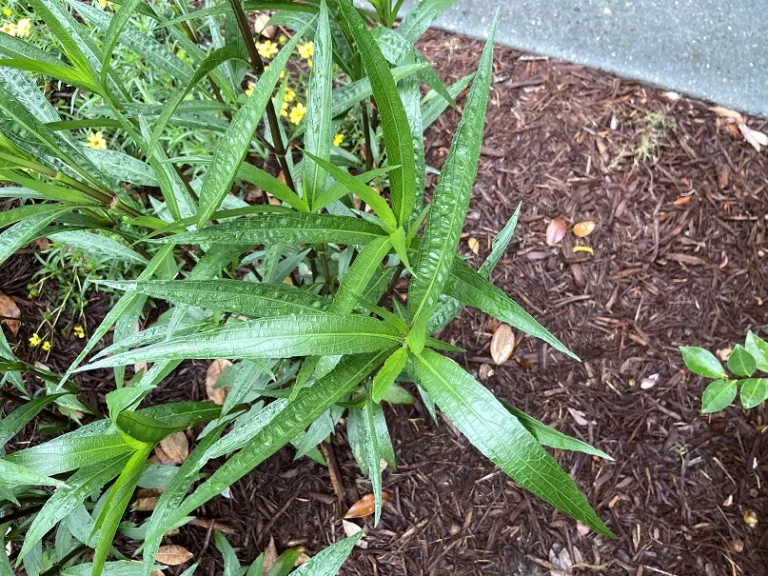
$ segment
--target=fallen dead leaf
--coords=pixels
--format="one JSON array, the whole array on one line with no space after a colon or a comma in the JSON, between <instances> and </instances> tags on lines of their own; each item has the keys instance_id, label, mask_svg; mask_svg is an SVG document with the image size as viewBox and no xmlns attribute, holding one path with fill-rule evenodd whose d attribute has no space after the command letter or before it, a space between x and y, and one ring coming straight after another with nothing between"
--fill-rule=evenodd
<instances>
[{"instance_id":1,"label":"fallen dead leaf","mask_svg":"<svg viewBox=\"0 0 768 576\"><path fill-rule=\"evenodd\" d=\"M360 518L374 514L375 508L375 498L373 494L367 494L353 504L344 516L344 518ZM385 502L390 499L390 494L387 492L382 492L382 501Z\"/></svg>"},{"instance_id":2,"label":"fallen dead leaf","mask_svg":"<svg viewBox=\"0 0 768 576\"><path fill-rule=\"evenodd\" d=\"M177 464L183 463L189 457L189 443L184 431L179 431L164 438L160 443L160 447L170 460Z\"/></svg>"},{"instance_id":3,"label":"fallen dead leaf","mask_svg":"<svg viewBox=\"0 0 768 576\"><path fill-rule=\"evenodd\" d=\"M256 13L254 21L254 32L257 34L261 34L271 38L273 37L275 30L275 26L267 26L267 24L271 18L271 13L264 11Z\"/></svg>"},{"instance_id":4,"label":"fallen dead leaf","mask_svg":"<svg viewBox=\"0 0 768 576\"><path fill-rule=\"evenodd\" d=\"M0 320L0 324L5 324L14 336L17 334L20 327L20 320L21 314L20 310L12 298L1 292L0 293L0 317L4 318Z\"/></svg>"},{"instance_id":5,"label":"fallen dead leaf","mask_svg":"<svg viewBox=\"0 0 768 576\"><path fill-rule=\"evenodd\" d=\"M493 368L488 364L482 363L479 369L479 377L482 381L486 381L488 378L494 374Z\"/></svg>"},{"instance_id":6,"label":"fallen dead leaf","mask_svg":"<svg viewBox=\"0 0 768 576\"><path fill-rule=\"evenodd\" d=\"M692 204L692 197L690 196L684 196L677 198L673 203L673 205L678 206L686 206Z\"/></svg>"},{"instance_id":7,"label":"fallen dead leaf","mask_svg":"<svg viewBox=\"0 0 768 576\"><path fill-rule=\"evenodd\" d=\"M546 231L546 243L550 246L556 246L564 237L566 233L567 227L565 220L561 217L556 217L550 221Z\"/></svg>"},{"instance_id":8,"label":"fallen dead leaf","mask_svg":"<svg viewBox=\"0 0 768 576\"><path fill-rule=\"evenodd\" d=\"M570 407L567 408L578 425L583 426L587 426L589 423L584 412Z\"/></svg>"},{"instance_id":9,"label":"fallen dead leaf","mask_svg":"<svg viewBox=\"0 0 768 576\"><path fill-rule=\"evenodd\" d=\"M468 240L468 245L473 254L477 255L479 254L480 244L477 238L471 237Z\"/></svg>"},{"instance_id":10,"label":"fallen dead leaf","mask_svg":"<svg viewBox=\"0 0 768 576\"><path fill-rule=\"evenodd\" d=\"M515 337L512 328L506 324L500 324L494 333L490 345L490 354L496 364L499 365L507 361L511 356L515 347Z\"/></svg>"},{"instance_id":11,"label":"fallen dead leaf","mask_svg":"<svg viewBox=\"0 0 768 576\"><path fill-rule=\"evenodd\" d=\"M714 106L709 109L714 112L719 116L732 119L736 121L737 123L742 124L744 123L744 119L742 115L738 112L721 106Z\"/></svg>"},{"instance_id":12,"label":"fallen dead leaf","mask_svg":"<svg viewBox=\"0 0 768 576\"><path fill-rule=\"evenodd\" d=\"M657 383L659 378L659 373L656 373L648 377L644 378L640 381L640 388L644 390L650 389L654 387Z\"/></svg>"},{"instance_id":13,"label":"fallen dead leaf","mask_svg":"<svg viewBox=\"0 0 768 576\"><path fill-rule=\"evenodd\" d=\"M727 348L717 349L716 354L721 361L726 362L732 351L733 350L729 347L725 347Z\"/></svg>"},{"instance_id":14,"label":"fallen dead leaf","mask_svg":"<svg viewBox=\"0 0 768 576\"><path fill-rule=\"evenodd\" d=\"M278 557L278 555L273 537L270 537L270 541L264 553L262 568L262 573L268 574L276 564Z\"/></svg>"},{"instance_id":15,"label":"fallen dead leaf","mask_svg":"<svg viewBox=\"0 0 768 576\"><path fill-rule=\"evenodd\" d=\"M218 405L223 405L227 396L227 388L215 388L216 383L223 372L233 364L230 360L216 359L209 366L206 373L206 379L205 383L207 396L212 401Z\"/></svg>"},{"instance_id":16,"label":"fallen dead leaf","mask_svg":"<svg viewBox=\"0 0 768 576\"><path fill-rule=\"evenodd\" d=\"M594 230L596 225L594 221L584 221L578 223L573 226L573 232L577 237L582 238L589 236Z\"/></svg>"},{"instance_id":17,"label":"fallen dead leaf","mask_svg":"<svg viewBox=\"0 0 768 576\"><path fill-rule=\"evenodd\" d=\"M156 561L167 566L178 566L188 562L194 555L181 545L164 545L159 548L156 557Z\"/></svg>"},{"instance_id":18,"label":"fallen dead leaf","mask_svg":"<svg viewBox=\"0 0 768 576\"><path fill-rule=\"evenodd\" d=\"M162 490L152 489L142 489L137 491L135 499L131 508L133 511L149 512L154 510L161 494L162 494Z\"/></svg>"},{"instance_id":19,"label":"fallen dead leaf","mask_svg":"<svg viewBox=\"0 0 768 576\"><path fill-rule=\"evenodd\" d=\"M740 123L738 126L739 130L747 142L754 147L757 152L761 152L761 147L768 146L768 135L752 129L745 124Z\"/></svg>"},{"instance_id":20,"label":"fallen dead leaf","mask_svg":"<svg viewBox=\"0 0 768 576\"><path fill-rule=\"evenodd\" d=\"M353 536L363 531L363 528L354 523L347 520L342 520L342 526L346 536L349 537ZM361 537L355 544L358 548L364 549L368 548L368 543Z\"/></svg>"}]
</instances>

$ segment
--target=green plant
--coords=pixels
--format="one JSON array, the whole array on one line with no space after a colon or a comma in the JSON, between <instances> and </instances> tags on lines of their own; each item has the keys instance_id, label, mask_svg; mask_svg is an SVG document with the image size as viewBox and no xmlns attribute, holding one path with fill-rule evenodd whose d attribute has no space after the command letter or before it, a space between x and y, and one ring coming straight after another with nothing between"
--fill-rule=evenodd
<instances>
[{"instance_id":1,"label":"green plant","mask_svg":"<svg viewBox=\"0 0 768 576\"><path fill-rule=\"evenodd\" d=\"M768 343L749 330L744 345L736 345L727 358L727 373L717 357L705 349L697 347L681 347L682 357L689 370L695 374L711 379L702 396L702 413L716 412L727 408L739 394L743 409L755 408L768 398L768 378L758 377L757 372L768 374Z\"/></svg>"},{"instance_id":2,"label":"green plant","mask_svg":"<svg viewBox=\"0 0 768 576\"><path fill-rule=\"evenodd\" d=\"M345 411L348 437L362 472L370 477L377 524L382 511L381 459L396 464L381 401L407 401L409 394L395 382L413 382L434 417L436 405L475 446L525 488L604 535L611 534L574 483L543 446L580 451L608 459L606 454L552 429L499 400L444 353L461 350L432 337L468 304L577 357L488 279L514 232L518 212L494 241L491 254L477 272L456 255L477 166L491 81L494 22L432 201L424 206L425 158L422 133L468 84L470 77L446 88L413 44L452 0L424 0L393 30L400 2L375 1L376 16L356 10L349 1L263 2L233 0L189 12L185 4L121 0L114 16L93 17L93 30L76 20L59 0L30 0L35 15L45 21L61 53L54 55L16 38L0 35L0 179L17 186L2 190L21 204L1 216L0 262L39 237L84 232L117 234L121 252L141 261L142 271L131 281L103 280L100 285L123 293L63 376L20 361L3 340L0 370L29 399L0 424L0 445L5 445L22 427L64 397L77 398L90 423L47 442L5 456L0 497L11 503L36 502L0 519L0 523L22 520L6 538L24 541L16 563L38 556L45 534L66 525L69 548L63 547L57 561L78 562L93 548L92 574L102 574L135 489L159 471L146 463L157 443L192 426L206 424L188 458L161 481L164 491L147 523L129 535L142 541L143 573L150 574L162 536L288 443L320 460L315 447L329 436ZM141 403L184 359L239 359L224 375L231 389L224 404L185 402L139 408ZM112 59L118 45L137 52L151 65L175 76L175 91L162 107L147 98L147 86L125 84ZM304 37L313 39L305 118L284 124L279 113L289 88L280 75ZM41 74L93 95L100 116L63 121L27 74ZM247 10L277 9L271 21L296 31L267 66L252 34ZM75 380L77 372L113 368L116 388L106 396L107 415L81 400ZM111 127L132 153L94 154L76 142L70 131ZM168 132L190 120L181 113L198 114L196 128L183 136L210 144L211 153L170 157ZM364 159L332 143L343 120L362 132ZM155 324L135 334L134 329L149 297L171 305ZM176 52L136 29L134 12L173 38ZM199 22L213 18L211 37L225 33L207 53L202 47ZM244 202L242 181L263 190L263 205ZM210 477L200 477L203 465L228 456ZM24 382L25 373L48 383L35 393ZM113 327L112 343L82 364ZM400 283L408 283L407 305L392 295ZM256 79L249 96L241 94L249 69ZM126 367L151 363L128 378ZM342 72L334 90L333 64ZM421 81L433 90L422 100ZM259 164L265 149L273 164ZM58 486L53 493L34 486Z\"/></svg>"}]
</instances>

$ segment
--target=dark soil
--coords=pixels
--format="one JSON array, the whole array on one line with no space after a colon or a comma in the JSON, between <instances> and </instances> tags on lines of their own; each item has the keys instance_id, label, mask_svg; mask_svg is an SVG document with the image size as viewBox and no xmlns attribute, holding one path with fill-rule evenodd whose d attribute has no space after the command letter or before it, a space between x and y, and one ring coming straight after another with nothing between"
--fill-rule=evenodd
<instances>
[{"instance_id":1,"label":"dark soil","mask_svg":"<svg viewBox=\"0 0 768 576\"><path fill-rule=\"evenodd\" d=\"M491 278L584 359L579 364L521 335L512 361L494 367L488 349L496 322L470 309L442 335L469 350L458 358L471 372L489 376L484 381L497 395L556 428L591 443L613 455L615 463L556 450L557 459L576 480L618 539L578 534L576 523L521 490L466 442L443 418L437 427L419 404L386 409L399 461L398 471L384 471L384 488L392 495L379 526L366 535L367 550L357 549L342 571L343 575L501 575L566 574L759 575L768 573L768 502L764 434L768 418L765 406L746 412L735 406L709 417L699 413L703 381L685 372L677 346L693 343L716 351L742 341L747 329L760 330L766 321L764 270L768 162L704 105L581 67L498 48L494 60L494 80L479 171L465 232L481 242L477 265L490 249L490 241L522 202L521 217L515 239ZM335 501L328 472L307 459L292 463L292 450L284 450L232 487L232 499L217 498L200 510L199 517L217 519L234 529L229 537L243 561L251 561L274 536L278 550L301 544L311 553L344 536L340 516L369 487L359 476L342 431L332 444L347 494L343 504ZM482 45L469 39L430 31L419 46L448 82L475 69ZM204 362L187 362L151 399L155 400L204 399ZM221 573L221 560L205 528L187 526L171 539L204 558L201 574ZM441 167L460 113L450 110L427 132L428 163ZM598 224L590 236L578 240L570 232L556 250L545 245L546 224L558 215L570 224L591 219ZM4 292L23 298L25 281L10 266L28 270L32 264L19 257L0 272ZM94 374L81 382L97 402L111 386ZM66 350L48 360L52 367L65 368L70 355ZM742 518L747 509L756 513L760 524L750 529ZM90 315L95 325L108 306L102 301ZM571 251L576 244L592 247L594 254ZM31 357L21 333L18 354ZM766 131L767 122L749 121L753 128ZM460 250L471 254L465 237Z\"/></svg>"}]
</instances>

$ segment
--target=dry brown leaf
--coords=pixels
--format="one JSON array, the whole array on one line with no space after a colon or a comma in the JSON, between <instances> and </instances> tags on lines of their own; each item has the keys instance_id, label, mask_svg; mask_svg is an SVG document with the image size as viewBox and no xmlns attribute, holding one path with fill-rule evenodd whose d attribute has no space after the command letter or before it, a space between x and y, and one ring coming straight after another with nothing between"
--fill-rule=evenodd
<instances>
[{"instance_id":1,"label":"dry brown leaf","mask_svg":"<svg viewBox=\"0 0 768 576\"><path fill-rule=\"evenodd\" d=\"M344 518L360 518L374 514L375 508L375 498L373 494L367 494L353 504L344 516ZM382 501L385 502L390 499L390 494L387 492L382 492Z\"/></svg>"},{"instance_id":2,"label":"dry brown leaf","mask_svg":"<svg viewBox=\"0 0 768 576\"><path fill-rule=\"evenodd\" d=\"M189 455L189 443L184 431L179 431L168 436L160 442L160 447L170 460L177 464L183 463Z\"/></svg>"},{"instance_id":3,"label":"dry brown leaf","mask_svg":"<svg viewBox=\"0 0 768 576\"><path fill-rule=\"evenodd\" d=\"M223 405L227 396L227 388L215 388L216 383L223 372L233 364L230 360L216 359L209 366L206 373L206 380L205 385L208 398L218 405Z\"/></svg>"},{"instance_id":4,"label":"dry brown leaf","mask_svg":"<svg viewBox=\"0 0 768 576\"><path fill-rule=\"evenodd\" d=\"M657 383L659 379L660 373L656 373L646 378L643 378L640 382L640 388L644 390L650 389L654 387Z\"/></svg>"},{"instance_id":5,"label":"dry brown leaf","mask_svg":"<svg viewBox=\"0 0 768 576\"><path fill-rule=\"evenodd\" d=\"M714 106L709 109L714 112L719 116L736 120L737 123L742 124L744 123L744 118L739 112L732 110L726 108L721 106Z\"/></svg>"},{"instance_id":6,"label":"dry brown leaf","mask_svg":"<svg viewBox=\"0 0 768 576\"><path fill-rule=\"evenodd\" d=\"M264 553L262 567L262 572L267 575L272 569L275 565L278 559L278 555L277 551L273 537L270 537L270 541Z\"/></svg>"},{"instance_id":7,"label":"dry brown leaf","mask_svg":"<svg viewBox=\"0 0 768 576\"><path fill-rule=\"evenodd\" d=\"M159 496L152 496L148 497L141 497L136 500L135 501L131 509L135 511L145 512L149 512L154 511L159 500Z\"/></svg>"},{"instance_id":8,"label":"dry brown leaf","mask_svg":"<svg viewBox=\"0 0 768 576\"><path fill-rule=\"evenodd\" d=\"M718 179L719 189L722 190L728 188L729 182L729 166L726 164L721 164L718 168Z\"/></svg>"},{"instance_id":9,"label":"dry brown leaf","mask_svg":"<svg viewBox=\"0 0 768 576\"><path fill-rule=\"evenodd\" d=\"M672 205L679 206L684 206L692 204L692 197L690 196L682 196L674 201Z\"/></svg>"},{"instance_id":10,"label":"dry brown leaf","mask_svg":"<svg viewBox=\"0 0 768 576\"><path fill-rule=\"evenodd\" d=\"M582 238L589 236L595 228L595 221L583 221L575 224L573 228L573 232L577 237Z\"/></svg>"},{"instance_id":11,"label":"dry brown leaf","mask_svg":"<svg viewBox=\"0 0 768 576\"><path fill-rule=\"evenodd\" d=\"M5 324L14 336L17 334L20 327L20 320L21 314L20 310L13 299L0 291L0 317L5 317L0 322L0 324Z\"/></svg>"},{"instance_id":12,"label":"dry brown leaf","mask_svg":"<svg viewBox=\"0 0 768 576\"><path fill-rule=\"evenodd\" d=\"M585 536L590 533L590 528L578 520L576 524L577 529L577 533L581 536Z\"/></svg>"},{"instance_id":13,"label":"dry brown leaf","mask_svg":"<svg viewBox=\"0 0 768 576\"><path fill-rule=\"evenodd\" d=\"M566 233L567 227L565 220L561 217L557 217L550 221L546 231L546 243L550 246L556 246L564 237Z\"/></svg>"},{"instance_id":14,"label":"dry brown leaf","mask_svg":"<svg viewBox=\"0 0 768 576\"><path fill-rule=\"evenodd\" d=\"M512 328L506 324L500 324L493 335L490 346L490 354L494 361L497 365L502 364L510 358L515 348L515 337Z\"/></svg>"},{"instance_id":15,"label":"dry brown leaf","mask_svg":"<svg viewBox=\"0 0 768 576\"><path fill-rule=\"evenodd\" d=\"M271 38L273 37L275 30L275 26L267 26L267 24L271 18L271 13L264 11L256 13L254 21L254 31L257 35L261 34Z\"/></svg>"},{"instance_id":16,"label":"dry brown leaf","mask_svg":"<svg viewBox=\"0 0 768 576\"><path fill-rule=\"evenodd\" d=\"M159 548L156 557L156 561L167 566L178 566L188 562L194 555L181 545L164 545Z\"/></svg>"},{"instance_id":17,"label":"dry brown leaf","mask_svg":"<svg viewBox=\"0 0 768 576\"><path fill-rule=\"evenodd\" d=\"M468 240L468 245L473 254L477 255L479 254L480 244L477 238L471 237Z\"/></svg>"}]
</instances>

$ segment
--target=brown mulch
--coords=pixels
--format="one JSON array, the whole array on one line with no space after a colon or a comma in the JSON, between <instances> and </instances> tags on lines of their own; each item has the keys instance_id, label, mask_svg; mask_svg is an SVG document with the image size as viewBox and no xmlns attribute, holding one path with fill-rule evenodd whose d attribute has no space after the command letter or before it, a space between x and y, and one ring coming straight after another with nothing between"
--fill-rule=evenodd
<instances>
[{"instance_id":1,"label":"brown mulch","mask_svg":"<svg viewBox=\"0 0 768 576\"><path fill-rule=\"evenodd\" d=\"M767 157L752 148L704 105L568 63L523 57L517 52L499 47L494 58L494 80L479 171L465 232L481 242L477 265L490 249L490 241L522 201L521 219L513 242L492 278L583 359L578 364L526 337L519 340L513 361L494 367L487 348L496 323L483 314L468 309L442 336L468 349L456 358L474 373L493 371L484 381L496 394L543 421L611 453L616 462L604 462L585 455L555 451L560 463L577 481L618 539L579 534L575 522L526 494L483 457L442 418L436 427L420 404L386 410L400 467L384 473L384 489L392 494L379 526L366 535L367 550L357 550L341 572L346 575L480 575L587 574L760 575L768 565L768 499L762 438L768 418L765 406L746 412L735 406L709 417L699 413L703 381L685 372L677 346L693 343L716 351L742 341L747 329L760 330L766 322L764 278ZM232 499L217 498L201 510L200 517L217 518L235 529L230 538L242 560L253 560L273 535L279 549L303 544L311 553L344 536L339 516L369 487L356 470L342 429L333 442L346 490L346 502L335 504L328 472L307 459L292 463L292 450L284 450L232 487ZM419 46L447 82L475 69L482 45L470 39L430 31ZM154 401L205 398L203 362L189 362L153 395ZM204 528L186 527L171 539L205 558L199 574L221 573L221 560ZM441 167L460 114L449 110L427 133L428 163ZM596 231L582 240L569 233L557 250L545 245L546 224L557 215L571 223L595 220ZM91 375L83 384L97 399L110 385ZM755 512L761 523L749 529L742 517L747 509ZM594 255L571 251L575 243L593 248ZM767 131L768 122L750 121L752 128ZM67 361L54 356L49 364L62 369ZM573 566L558 573L551 569L564 563ZM471 254L465 237L460 250ZM11 277L0 269L0 282Z\"/></svg>"}]
</instances>

